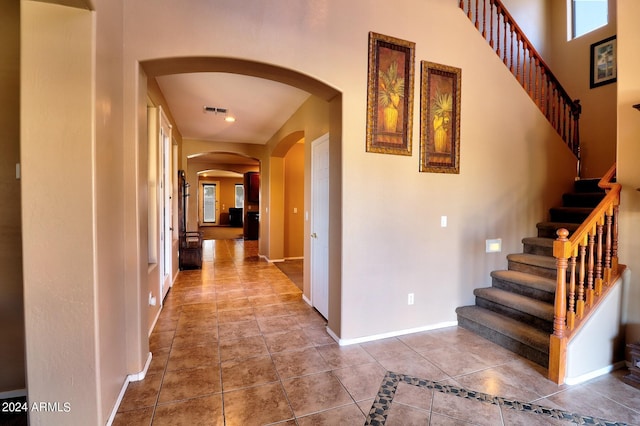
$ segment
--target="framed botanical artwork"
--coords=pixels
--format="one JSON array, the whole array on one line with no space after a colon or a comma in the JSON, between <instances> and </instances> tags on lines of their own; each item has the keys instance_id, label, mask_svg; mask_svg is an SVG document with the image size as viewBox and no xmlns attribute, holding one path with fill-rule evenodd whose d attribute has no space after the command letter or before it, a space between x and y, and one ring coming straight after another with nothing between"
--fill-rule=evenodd
<instances>
[{"instance_id":1,"label":"framed botanical artwork","mask_svg":"<svg viewBox=\"0 0 640 426\"><path fill-rule=\"evenodd\" d=\"M442 65L426 61L421 61L421 116L420 139L420 172L451 173L458 174L460 170L460 115L461 93L461 69L449 66Z\"/></svg>"},{"instance_id":2,"label":"framed botanical artwork","mask_svg":"<svg viewBox=\"0 0 640 426\"><path fill-rule=\"evenodd\" d=\"M367 130L366 151L371 152L405 155L412 155L412 127L413 105L415 43L372 32L369 32L369 54L367 108Z\"/></svg>"},{"instance_id":3,"label":"framed botanical artwork","mask_svg":"<svg viewBox=\"0 0 640 426\"><path fill-rule=\"evenodd\" d=\"M590 88L597 87L617 81L617 53L616 36L612 36L591 45L590 56Z\"/></svg>"}]
</instances>

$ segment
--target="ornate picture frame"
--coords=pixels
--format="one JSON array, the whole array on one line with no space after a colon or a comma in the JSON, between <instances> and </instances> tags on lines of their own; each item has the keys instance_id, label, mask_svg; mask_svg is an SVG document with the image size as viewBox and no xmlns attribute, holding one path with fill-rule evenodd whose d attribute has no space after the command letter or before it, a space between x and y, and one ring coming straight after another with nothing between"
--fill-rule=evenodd
<instances>
[{"instance_id":1,"label":"ornate picture frame","mask_svg":"<svg viewBox=\"0 0 640 426\"><path fill-rule=\"evenodd\" d=\"M612 36L598 42L591 44L590 53L590 88L593 88L612 83L617 81L617 49L616 36Z\"/></svg>"},{"instance_id":2,"label":"ornate picture frame","mask_svg":"<svg viewBox=\"0 0 640 426\"><path fill-rule=\"evenodd\" d=\"M421 61L421 116L420 139L420 172L447 173L460 174L460 127L461 83L461 69L425 61Z\"/></svg>"},{"instance_id":3,"label":"ornate picture frame","mask_svg":"<svg viewBox=\"0 0 640 426\"><path fill-rule=\"evenodd\" d=\"M412 155L412 125L415 57L415 43L376 33L369 32L369 49L367 111L366 152L372 152L402 155Z\"/></svg>"}]
</instances>

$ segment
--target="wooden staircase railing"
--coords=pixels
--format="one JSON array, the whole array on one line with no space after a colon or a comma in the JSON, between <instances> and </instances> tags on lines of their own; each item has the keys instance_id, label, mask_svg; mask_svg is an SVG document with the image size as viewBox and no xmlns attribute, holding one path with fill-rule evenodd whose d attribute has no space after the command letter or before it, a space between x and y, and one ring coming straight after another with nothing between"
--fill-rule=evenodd
<instances>
[{"instance_id":1,"label":"wooden staircase railing","mask_svg":"<svg viewBox=\"0 0 640 426\"><path fill-rule=\"evenodd\" d=\"M618 264L618 210L620 199L621 185L614 182L616 167L615 163L597 185L607 193L604 198L569 239L569 231L563 228L557 231L558 237L554 242L553 251L557 267L557 278L554 311L554 331L550 338L549 361L549 378L559 384L563 384L566 370L566 354L567 344L579 329L581 325L595 309L621 274L621 269Z\"/></svg>"},{"instance_id":2,"label":"wooden staircase railing","mask_svg":"<svg viewBox=\"0 0 640 426\"><path fill-rule=\"evenodd\" d=\"M580 156L579 119L581 112L580 100L572 100L539 54L512 17L500 0L460 0L459 5L483 37L518 81L578 159L578 176L580 176Z\"/></svg>"}]
</instances>

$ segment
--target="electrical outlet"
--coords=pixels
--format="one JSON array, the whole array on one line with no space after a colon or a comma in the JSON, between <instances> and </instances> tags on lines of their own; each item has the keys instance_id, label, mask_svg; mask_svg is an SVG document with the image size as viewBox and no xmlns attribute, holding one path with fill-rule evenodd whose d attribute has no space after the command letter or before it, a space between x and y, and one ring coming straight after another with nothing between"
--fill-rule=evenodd
<instances>
[{"instance_id":1,"label":"electrical outlet","mask_svg":"<svg viewBox=\"0 0 640 426\"><path fill-rule=\"evenodd\" d=\"M441 216L441 227L447 227L447 216Z\"/></svg>"},{"instance_id":2,"label":"electrical outlet","mask_svg":"<svg viewBox=\"0 0 640 426\"><path fill-rule=\"evenodd\" d=\"M414 303L414 293L409 293L408 296L408 305L413 305Z\"/></svg>"}]
</instances>

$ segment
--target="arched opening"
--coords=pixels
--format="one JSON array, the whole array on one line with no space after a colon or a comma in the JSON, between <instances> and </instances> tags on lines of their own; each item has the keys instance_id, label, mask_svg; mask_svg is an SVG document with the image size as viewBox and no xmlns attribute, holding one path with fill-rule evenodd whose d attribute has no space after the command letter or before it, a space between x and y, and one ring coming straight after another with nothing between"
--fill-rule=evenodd
<instances>
[{"instance_id":1,"label":"arched opening","mask_svg":"<svg viewBox=\"0 0 640 426\"><path fill-rule=\"evenodd\" d=\"M234 144L226 142L217 143L214 150L204 141L192 141L188 144L182 144L179 150L180 168L185 169L200 156L216 153L223 153L248 157L258 161L261 175L260 190L260 235L259 250L267 259L283 257L277 250L284 250L284 230L275 221L281 220L276 213L285 208L277 198L277 191L282 192L281 183L272 182L272 178L281 166L281 162L289 149L304 137L314 139L324 134L329 134L331 155L331 225L329 231L330 269L328 273L331 278L328 324L329 330L339 338L340 333L341 239L341 138L342 102L341 93L330 86L307 75L288 69L265 63L233 58L190 57L186 58L165 58L140 62L140 88L160 76L185 73L213 72L228 73L256 77L279 82L304 90L311 94L311 110L319 108L322 112L300 114L300 125L293 129L282 129L282 135L274 134L273 141L264 145L252 144ZM308 231L309 181L304 177L304 209L298 213L305 217L305 232L304 253L308 252ZM308 300L310 292L308 273L305 269L304 297ZM199 171L213 169L224 169L214 163ZM307 168L310 156L305 148L305 168ZM310 117L316 118L318 122L304 122ZM188 174L197 174L194 167Z\"/></svg>"}]
</instances>

